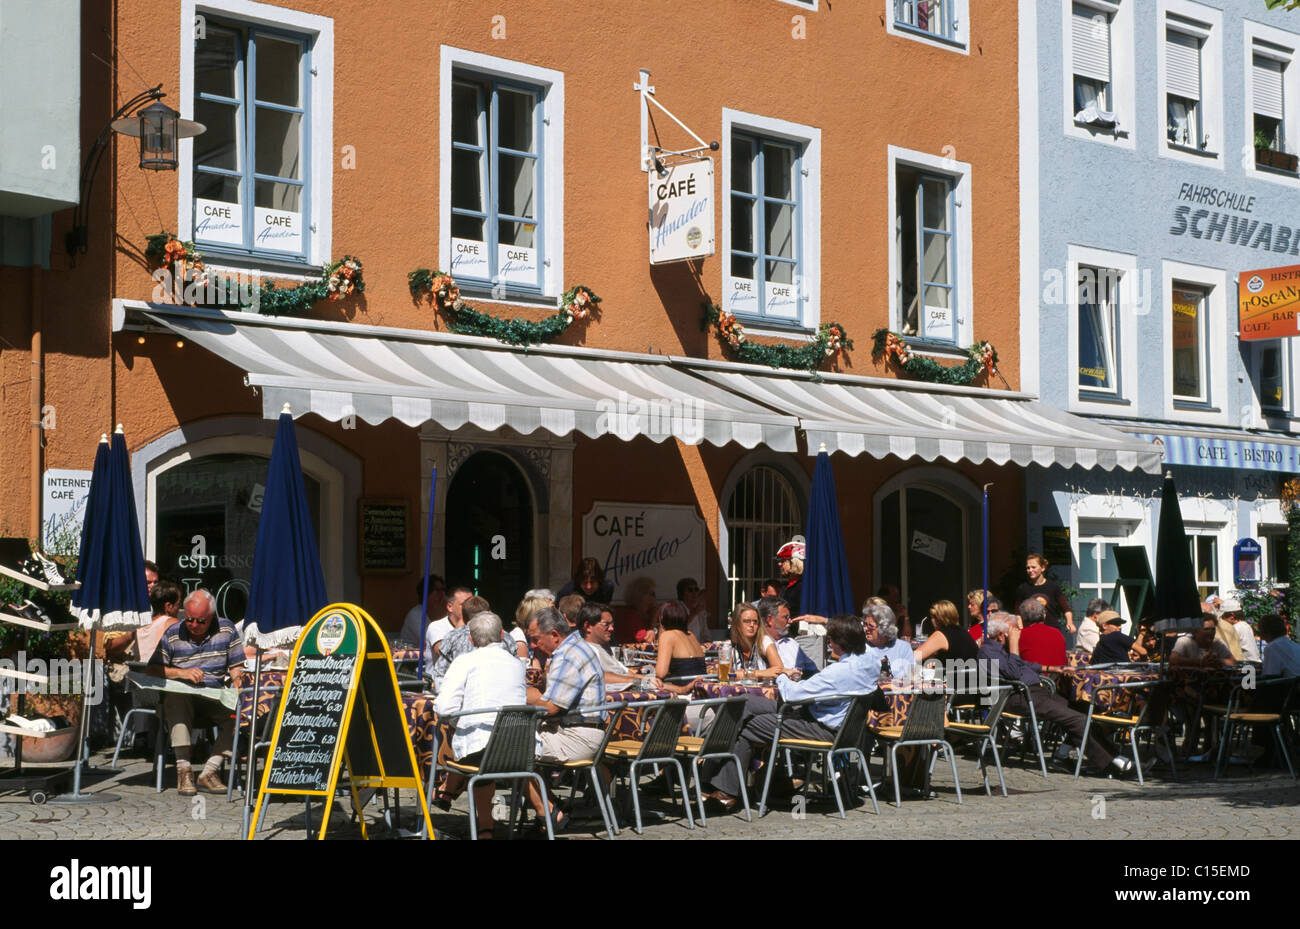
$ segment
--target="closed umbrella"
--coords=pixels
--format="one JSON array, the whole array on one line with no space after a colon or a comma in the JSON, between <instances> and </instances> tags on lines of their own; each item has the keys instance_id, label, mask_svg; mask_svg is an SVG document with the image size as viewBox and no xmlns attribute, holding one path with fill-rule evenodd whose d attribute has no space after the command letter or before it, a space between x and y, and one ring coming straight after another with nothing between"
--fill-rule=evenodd
<instances>
[{"instance_id":1,"label":"closed umbrella","mask_svg":"<svg viewBox=\"0 0 1300 929\"><path fill-rule=\"evenodd\" d=\"M841 528L834 477L827 453L823 445L817 456L811 490L805 537L806 549L800 608L802 613L828 617L855 611L849 578L843 534Z\"/></svg>"},{"instance_id":2,"label":"closed umbrella","mask_svg":"<svg viewBox=\"0 0 1300 929\"><path fill-rule=\"evenodd\" d=\"M304 484L293 419L288 403L280 416L268 468L258 526L243 640L257 648L253 687L254 697L244 795L244 825L247 832L255 740L257 695L260 688L261 650L295 643L302 625L328 603L319 553Z\"/></svg>"},{"instance_id":3,"label":"closed umbrella","mask_svg":"<svg viewBox=\"0 0 1300 929\"><path fill-rule=\"evenodd\" d=\"M1161 510L1158 525L1156 548L1156 579L1154 605L1155 630L1160 632L1196 629L1201 623L1201 601L1174 481L1171 472L1166 472L1162 493Z\"/></svg>"},{"instance_id":4,"label":"closed umbrella","mask_svg":"<svg viewBox=\"0 0 1300 929\"><path fill-rule=\"evenodd\" d=\"M129 459L122 427L118 426L107 449L102 439L97 451L78 561L77 579L82 586L72 594L73 613L90 633L90 653L93 660L99 631L106 629L132 629L149 623L152 617L144 571L144 561L131 480ZM78 804L111 802L121 798L111 794L82 794L80 789L84 763L84 752L90 705L89 695L83 695L83 701L73 793L52 799L51 803Z\"/></svg>"}]
</instances>

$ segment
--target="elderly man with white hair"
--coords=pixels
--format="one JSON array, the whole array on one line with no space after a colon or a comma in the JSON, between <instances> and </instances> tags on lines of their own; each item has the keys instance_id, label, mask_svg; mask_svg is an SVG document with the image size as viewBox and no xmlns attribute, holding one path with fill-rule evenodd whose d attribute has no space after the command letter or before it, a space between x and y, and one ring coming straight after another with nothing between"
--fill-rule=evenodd
<instances>
[{"instance_id":1,"label":"elderly man with white hair","mask_svg":"<svg viewBox=\"0 0 1300 929\"><path fill-rule=\"evenodd\" d=\"M908 643L899 639L899 626L895 613L889 606L874 602L874 598L864 603L862 611L863 622L868 644L866 654L875 658L878 662L887 660L890 675L896 677L908 672L915 663L914 651Z\"/></svg>"},{"instance_id":2,"label":"elderly man with white hair","mask_svg":"<svg viewBox=\"0 0 1300 929\"><path fill-rule=\"evenodd\" d=\"M1042 666L1021 659L1014 645L1019 636L1019 624L1016 616L999 611L988 618L988 632L979 650L979 659L992 665L994 683L1003 678L1021 682L1028 688L1029 700L1021 693L1012 694L1005 705L1006 712L1028 715L1028 703L1032 703L1037 718L1058 723L1070 733L1070 742L1076 746L1082 742L1087 720L1085 715L1072 709L1051 683L1042 679L1038 673ZM1083 756L1096 773L1128 774L1134 765L1128 758L1113 755L1094 732L1090 734Z\"/></svg>"},{"instance_id":3,"label":"elderly man with white hair","mask_svg":"<svg viewBox=\"0 0 1300 929\"><path fill-rule=\"evenodd\" d=\"M216 617L216 601L208 590L197 589L184 600L185 619L169 627L160 639L146 671L156 677L187 682L198 689L222 687L228 673L232 685L238 687L242 683L244 655L240 634L229 620ZM177 763L178 794L191 797L200 789L213 794L227 792L219 774L223 758L231 752L234 722L231 712L218 701L168 693L163 697L163 711L170 726L171 740ZM192 728L197 724L218 726L218 737L196 783L191 764Z\"/></svg>"},{"instance_id":4,"label":"elderly man with white hair","mask_svg":"<svg viewBox=\"0 0 1300 929\"><path fill-rule=\"evenodd\" d=\"M490 611L474 615L467 624L473 649L455 658L450 664L434 705L435 712L442 716L493 707L524 705L526 701L524 665L498 645L502 638L502 620ZM474 765L478 763L489 740L497 714L487 713L459 717L451 742L453 756L458 762ZM491 782L481 782L475 786L478 838L491 838L493 826L492 813L492 797L495 787ZM453 785L449 782L446 790L452 793Z\"/></svg>"}]
</instances>

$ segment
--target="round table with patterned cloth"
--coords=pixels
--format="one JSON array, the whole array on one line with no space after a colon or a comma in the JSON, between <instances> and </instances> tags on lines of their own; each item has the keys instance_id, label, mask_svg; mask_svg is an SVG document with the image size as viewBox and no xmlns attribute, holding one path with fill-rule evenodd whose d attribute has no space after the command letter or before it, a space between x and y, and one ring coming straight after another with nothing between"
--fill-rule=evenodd
<instances>
[{"instance_id":1,"label":"round table with patterned cloth","mask_svg":"<svg viewBox=\"0 0 1300 929\"><path fill-rule=\"evenodd\" d=\"M1159 681L1160 676L1155 670L1097 669L1083 667L1068 667L1064 668L1044 668L1045 672L1055 673L1059 692L1069 701L1092 703L1095 688L1104 685ZM1099 695L1096 710L1136 715L1132 697L1121 691L1104 691Z\"/></svg>"},{"instance_id":2,"label":"round table with patterned cloth","mask_svg":"<svg viewBox=\"0 0 1300 929\"><path fill-rule=\"evenodd\" d=\"M765 682L753 684L744 684L734 681L725 684L701 679L695 682L693 686L693 695L701 699L721 698L747 694L754 694L765 697L774 701L778 700L778 691L774 682Z\"/></svg>"},{"instance_id":3,"label":"round table with patterned cloth","mask_svg":"<svg viewBox=\"0 0 1300 929\"><path fill-rule=\"evenodd\" d=\"M879 689L889 704L889 711L869 711L867 722L868 727L901 726L905 724L913 700L917 693L930 692L928 688L940 691L944 686L943 681L928 685L915 683L911 681L901 681L888 680L880 683Z\"/></svg>"}]
</instances>

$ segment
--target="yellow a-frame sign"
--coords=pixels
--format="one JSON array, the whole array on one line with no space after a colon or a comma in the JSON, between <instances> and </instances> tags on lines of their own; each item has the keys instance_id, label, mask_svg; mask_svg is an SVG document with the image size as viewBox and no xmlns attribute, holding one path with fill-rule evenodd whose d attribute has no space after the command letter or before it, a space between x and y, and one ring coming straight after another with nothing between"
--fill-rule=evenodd
<instances>
[{"instance_id":1,"label":"yellow a-frame sign","mask_svg":"<svg viewBox=\"0 0 1300 929\"><path fill-rule=\"evenodd\" d=\"M368 788L410 788L416 791L428 838L434 835L387 640L374 619L360 607L341 603L326 606L309 621L296 642L248 835L252 840L269 796L276 794L326 798L318 839L325 837L341 764L347 767L353 804L365 838L367 834L357 791Z\"/></svg>"}]
</instances>

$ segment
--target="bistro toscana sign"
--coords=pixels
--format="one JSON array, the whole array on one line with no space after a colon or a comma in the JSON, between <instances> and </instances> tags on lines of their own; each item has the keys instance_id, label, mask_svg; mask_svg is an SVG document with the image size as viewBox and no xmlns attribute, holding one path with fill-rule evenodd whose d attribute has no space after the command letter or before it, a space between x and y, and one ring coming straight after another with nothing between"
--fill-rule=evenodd
<instances>
[{"instance_id":1,"label":"bistro toscana sign","mask_svg":"<svg viewBox=\"0 0 1300 929\"><path fill-rule=\"evenodd\" d=\"M1244 341L1295 336L1300 333L1297 322L1297 310L1300 306L1300 265L1242 272L1239 276L1239 321L1240 339Z\"/></svg>"}]
</instances>

